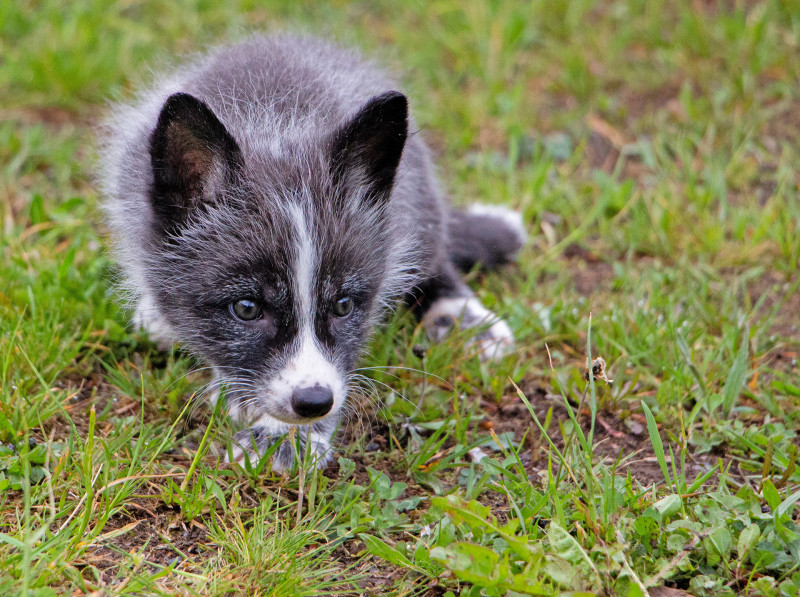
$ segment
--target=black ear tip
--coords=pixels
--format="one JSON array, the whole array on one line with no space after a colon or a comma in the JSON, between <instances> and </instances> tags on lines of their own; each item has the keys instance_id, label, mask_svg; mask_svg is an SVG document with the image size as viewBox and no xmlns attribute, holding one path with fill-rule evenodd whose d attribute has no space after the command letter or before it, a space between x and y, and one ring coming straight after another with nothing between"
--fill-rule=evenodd
<instances>
[{"instance_id":1,"label":"black ear tip","mask_svg":"<svg viewBox=\"0 0 800 597\"><path fill-rule=\"evenodd\" d=\"M391 90L379 95L378 98L379 98L388 103L391 102L399 104L407 105L408 101L406 96L402 93L396 90Z\"/></svg>"},{"instance_id":2,"label":"black ear tip","mask_svg":"<svg viewBox=\"0 0 800 597\"><path fill-rule=\"evenodd\" d=\"M187 93L183 92L177 92L170 95L166 100L165 105L172 105L178 103L189 101L198 101L195 97Z\"/></svg>"},{"instance_id":3,"label":"black ear tip","mask_svg":"<svg viewBox=\"0 0 800 597\"><path fill-rule=\"evenodd\" d=\"M385 110L390 111L398 115L402 115L403 119L406 119L408 114L408 99L404 94L396 90L392 90L375 97L373 101L384 108Z\"/></svg>"},{"instance_id":4,"label":"black ear tip","mask_svg":"<svg viewBox=\"0 0 800 597\"><path fill-rule=\"evenodd\" d=\"M173 117L177 114L185 110L197 110L199 106L205 106L202 102L190 94L182 92L177 92L169 96L162 107L161 111L162 115L169 117Z\"/></svg>"}]
</instances>

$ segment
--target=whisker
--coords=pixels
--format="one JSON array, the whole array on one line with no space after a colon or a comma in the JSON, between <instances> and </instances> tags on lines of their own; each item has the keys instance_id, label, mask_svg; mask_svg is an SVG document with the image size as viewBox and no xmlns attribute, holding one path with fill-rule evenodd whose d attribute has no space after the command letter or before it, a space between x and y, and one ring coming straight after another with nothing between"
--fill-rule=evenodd
<instances>
[{"instance_id":1,"label":"whisker","mask_svg":"<svg viewBox=\"0 0 800 597\"><path fill-rule=\"evenodd\" d=\"M414 368L402 366L394 366L389 365L385 366L378 366L360 367L353 370L353 372L366 371L381 371L386 372L390 369L404 370L418 373L426 377L432 377L439 380L445 384L451 391L455 391L455 389L449 381L438 375L425 371Z\"/></svg>"},{"instance_id":2,"label":"whisker","mask_svg":"<svg viewBox=\"0 0 800 597\"><path fill-rule=\"evenodd\" d=\"M385 388L391 393L401 400L407 403L413 407L417 414L422 414L420 406L416 404L395 389L385 383L362 375L357 373L351 373L347 378L357 381L368 384L376 395L378 393L375 384L379 384Z\"/></svg>"}]
</instances>

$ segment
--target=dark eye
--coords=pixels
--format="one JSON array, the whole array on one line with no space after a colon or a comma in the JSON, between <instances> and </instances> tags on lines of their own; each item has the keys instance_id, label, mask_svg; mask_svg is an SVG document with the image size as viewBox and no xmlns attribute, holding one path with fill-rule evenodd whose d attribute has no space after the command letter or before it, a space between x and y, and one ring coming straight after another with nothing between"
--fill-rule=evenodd
<instances>
[{"instance_id":1,"label":"dark eye","mask_svg":"<svg viewBox=\"0 0 800 597\"><path fill-rule=\"evenodd\" d=\"M352 312L353 308L353 300L349 297L345 296L336 301L333 306L333 312L335 316L340 317L346 317Z\"/></svg>"},{"instance_id":2,"label":"dark eye","mask_svg":"<svg viewBox=\"0 0 800 597\"><path fill-rule=\"evenodd\" d=\"M261 308L258 303L250 299L241 299L231 304L230 308L235 317L244 321L252 321L258 319L261 315Z\"/></svg>"}]
</instances>

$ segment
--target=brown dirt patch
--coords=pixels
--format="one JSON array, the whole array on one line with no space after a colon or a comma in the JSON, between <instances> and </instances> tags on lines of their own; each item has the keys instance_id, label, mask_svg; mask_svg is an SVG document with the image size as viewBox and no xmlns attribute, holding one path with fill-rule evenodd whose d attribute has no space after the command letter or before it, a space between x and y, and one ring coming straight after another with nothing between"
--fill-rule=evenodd
<instances>
[{"instance_id":1,"label":"brown dirt patch","mask_svg":"<svg viewBox=\"0 0 800 597\"><path fill-rule=\"evenodd\" d=\"M788 100L782 100L770 106L773 113L771 118L765 122L759 131L759 138L765 149L773 154L776 158L780 155L782 144L787 143L795 145L797 139L800 135L800 99L794 98ZM789 79L790 75L779 67L774 67L778 69L767 73L762 77L760 82L765 88L775 81Z\"/></svg>"},{"instance_id":2,"label":"brown dirt patch","mask_svg":"<svg viewBox=\"0 0 800 597\"><path fill-rule=\"evenodd\" d=\"M671 81L652 88L637 89L628 87L619 91L618 96L621 108L621 114L628 126L644 117L665 111L678 121L684 121L688 118L678 99L683 82L679 81Z\"/></svg>"},{"instance_id":3,"label":"brown dirt patch","mask_svg":"<svg viewBox=\"0 0 800 597\"><path fill-rule=\"evenodd\" d=\"M603 409L598 414L595 427L595 454L601 455L609 466L619 458L618 472L625 475L630 468L632 476L644 486L664 480L646 429L646 420L638 407L635 412L622 416L611 409ZM548 462L549 444L542 436L526 406L516 394L507 394L498 402L494 400L481 400L481 409L486 415L486 419L472 426L473 438L483 436L490 438L492 432L497 435L511 432L517 445L525 441L520 456L531 483L537 483ZM357 464L352 478L361 486L369 485L368 466L384 472L393 480L408 483L407 495L433 495L429 489L416 485L404 464L390 454L353 451L347 456ZM544 422L550 408L554 415L547 435L557 448L564 449L566 443L559 430L559 423L565 424L570 420L561 395L553 394L535 380L524 380L519 386L530 402L540 422ZM382 451L390 444L392 431L386 423L374 422L366 429L360 428L357 432L365 435L364 446ZM590 430L591 414L586 405L571 404L585 434ZM453 488L457 482L456 475L444 473L440 479L445 487ZM339 467L335 462L326 469L326 474L332 477L338 475ZM697 473L706 470L706 462L700 458L693 466ZM343 446L355 438L346 430L341 440ZM441 449L446 452L453 445L446 443ZM577 438L573 436L567 441L578 442ZM491 448L486 448L484 452L491 453Z\"/></svg>"},{"instance_id":4,"label":"brown dirt patch","mask_svg":"<svg viewBox=\"0 0 800 597\"><path fill-rule=\"evenodd\" d=\"M786 339L791 343L800 344L800 288L800 276L796 273L789 277L778 272L767 272L751 283L748 289L748 294L753 305L762 300L758 315L764 317L774 313L774 317L770 329L770 333Z\"/></svg>"},{"instance_id":5,"label":"brown dirt patch","mask_svg":"<svg viewBox=\"0 0 800 597\"><path fill-rule=\"evenodd\" d=\"M629 414L628 423L616 413L609 410L603 410L597 415L594 433L595 440L594 453L602 456L609 466L620 457L617 473L625 475L630 468L631 476L644 486L664 480L654 454L646 429L644 417L640 412ZM498 434L511 431L519 442L526 436L526 450L521 459L532 481L537 483L540 473L545 472L548 463L549 443L541 435L526 406L518 396L506 396L501 403L483 403L482 405L490 417L492 429ZM553 418L547 435L559 450L563 450L568 442L576 444L579 440L574 435L564 438L559 430L559 423L565 424L571 421L561 395L549 393L544 387L530 382L521 386L540 422L544 423L549 409L553 409ZM591 413L585 405L571 404L572 410L578 414L578 419L585 434L589 432Z\"/></svg>"},{"instance_id":6,"label":"brown dirt patch","mask_svg":"<svg viewBox=\"0 0 800 597\"><path fill-rule=\"evenodd\" d=\"M216 553L216 547L209 540L207 527L198 521L185 522L179 510L171 508L160 502L148 504L140 500L127 503L128 513L115 515L106 525L103 533L88 550L78 565L90 565L100 570L99 583L110 585L115 581L120 560L120 552L142 554L147 566L153 573L160 569L153 564L164 566L174 565L178 569L194 572L200 570L195 563Z\"/></svg>"},{"instance_id":7,"label":"brown dirt patch","mask_svg":"<svg viewBox=\"0 0 800 597\"><path fill-rule=\"evenodd\" d=\"M570 272L573 284L577 293L586 297L596 293L610 291L614 277L612 265L604 261L590 250L576 243L572 243L565 248L562 256L567 259L564 268Z\"/></svg>"}]
</instances>

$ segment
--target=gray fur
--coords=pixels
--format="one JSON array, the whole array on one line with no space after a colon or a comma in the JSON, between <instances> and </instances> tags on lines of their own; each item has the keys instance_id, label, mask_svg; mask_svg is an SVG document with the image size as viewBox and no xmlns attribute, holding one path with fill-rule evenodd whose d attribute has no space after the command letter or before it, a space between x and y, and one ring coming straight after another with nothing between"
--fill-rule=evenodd
<instances>
[{"instance_id":1,"label":"gray fur","mask_svg":"<svg viewBox=\"0 0 800 597\"><path fill-rule=\"evenodd\" d=\"M331 188L340 188L331 171L331 141L371 99L399 87L390 77L355 53L311 37L253 37L237 45L217 48L161 78L131 104L116 105L101 131L99 178L126 299L135 312L134 322L162 343L179 342L216 369L221 386L227 384L230 413L254 431L237 435L237 444L244 450L251 434L262 452L267 439L300 424L302 442L310 432L321 465L329 458L330 441L348 386L349 374L384 308L405 295L421 316L435 301L472 295L452 267L448 227L452 213L438 186L429 150L418 134L409 134L386 201L375 200L363 157L353 157L344 172L348 197L335 199ZM171 95L188 93L210 109L241 151L241 165L229 178L223 153L203 146L204 187L187 199L186 216L167 228L155 208L166 200L155 191L156 125ZM285 373L310 359L329 364L342 383L334 409L322 420L296 420L275 388L284 377L289 385L302 373ZM294 326L281 338L284 315L250 327L235 319L224 307L237 299L256 294L267 302L291 295L294 304L286 309ZM493 265L504 262L523 242L494 242L495 234L515 235L499 218L491 218L491 234L477 238L471 262L469 242L457 243L458 258L473 263L490 254ZM363 297L347 324L319 315L341 293ZM309 293L299 286L305 267L312 278ZM276 468L286 468L291 460L282 447ZM510 345L507 326L497 344ZM417 131L412 118L408 119L409 132ZM472 216L468 227L480 226ZM455 226L468 219L455 217Z\"/></svg>"}]
</instances>

